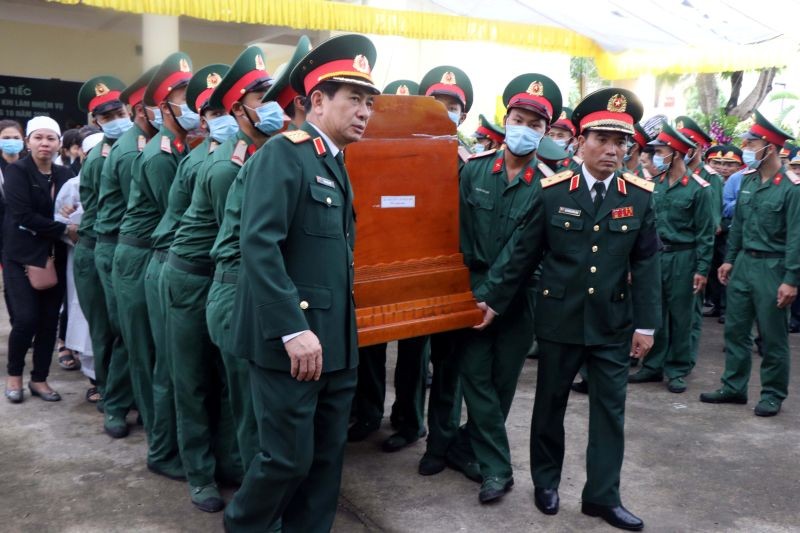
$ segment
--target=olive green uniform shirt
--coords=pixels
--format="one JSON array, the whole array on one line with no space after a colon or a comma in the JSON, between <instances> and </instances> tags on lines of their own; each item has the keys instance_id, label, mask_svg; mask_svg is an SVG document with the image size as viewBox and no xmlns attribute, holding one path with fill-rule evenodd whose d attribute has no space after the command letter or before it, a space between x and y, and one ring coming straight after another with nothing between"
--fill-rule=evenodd
<instances>
[{"instance_id":1,"label":"olive green uniform shirt","mask_svg":"<svg viewBox=\"0 0 800 533\"><path fill-rule=\"evenodd\" d=\"M81 168L79 190L81 204L84 210L78 230L78 234L83 237L96 237L94 226L97 213L102 168L115 141L104 136L100 143L91 149Z\"/></svg>"}]
</instances>

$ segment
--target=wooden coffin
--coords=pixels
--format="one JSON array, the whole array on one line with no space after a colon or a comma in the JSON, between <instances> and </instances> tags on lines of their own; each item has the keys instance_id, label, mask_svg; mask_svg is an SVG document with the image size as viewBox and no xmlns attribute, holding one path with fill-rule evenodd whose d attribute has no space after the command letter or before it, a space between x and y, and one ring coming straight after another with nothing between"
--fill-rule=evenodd
<instances>
[{"instance_id":1,"label":"wooden coffin","mask_svg":"<svg viewBox=\"0 0 800 533\"><path fill-rule=\"evenodd\" d=\"M355 274L355 303L360 346L364 346L472 326L480 322L481 316L470 291L468 273L459 250L458 205L458 172L456 132L442 105L430 97L385 95L376 97L372 116L362 141L347 146L345 152L346 164L354 191L356 218Z\"/></svg>"}]
</instances>

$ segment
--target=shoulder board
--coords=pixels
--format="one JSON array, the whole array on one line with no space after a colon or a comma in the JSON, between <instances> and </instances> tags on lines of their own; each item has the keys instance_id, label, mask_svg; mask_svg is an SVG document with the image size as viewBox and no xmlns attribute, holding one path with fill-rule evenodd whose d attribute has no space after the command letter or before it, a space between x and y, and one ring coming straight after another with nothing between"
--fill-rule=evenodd
<instances>
[{"instance_id":1,"label":"shoulder board","mask_svg":"<svg viewBox=\"0 0 800 533\"><path fill-rule=\"evenodd\" d=\"M652 180L653 176L650 173L646 168L642 167L642 169L643 177L648 180Z\"/></svg>"},{"instance_id":2,"label":"shoulder board","mask_svg":"<svg viewBox=\"0 0 800 533\"><path fill-rule=\"evenodd\" d=\"M497 151L497 149L493 149L489 150L483 150L485 151L479 153L475 153L469 156L469 160L481 158L486 156L491 155Z\"/></svg>"},{"instance_id":3,"label":"shoulder board","mask_svg":"<svg viewBox=\"0 0 800 533\"><path fill-rule=\"evenodd\" d=\"M104 143L102 147L101 153L101 157L106 158L109 154L111 150L111 145L108 143Z\"/></svg>"},{"instance_id":4,"label":"shoulder board","mask_svg":"<svg viewBox=\"0 0 800 533\"><path fill-rule=\"evenodd\" d=\"M206 153L210 154L212 153L218 148L219 144L215 141L211 140L213 141L210 141L208 147L208 152Z\"/></svg>"},{"instance_id":5,"label":"shoulder board","mask_svg":"<svg viewBox=\"0 0 800 533\"><path fill-rule=\"evenodd\" d=\"M139 135L137 139L137 148L139 152L143 151L147 143L147 141L144 135Z\"/></svg>"},{"instance_id":6,"label":"shoulder board","mask_svg":"<svg viewBox=\"0 0 800 533\"><path fill-rule=\"evenodd\" d=\"M545 177L549 177L554 175L554 171L549 167L547 165L540 161L537 166L538 169L543 173Z\"/></svg>"},{"instance_id":7,"label":"shoulder board","mask_svg":"<svg viewBox=\"0 0 800 533\"><path fill-rule=\"evenodd\" d=\"M651 181L646 180L628 172L623 173L623 178L628 182L636 186L649 192L651 192L654 190L655 184Z\"/></svg>"},{"instance_id":8,"label":"shoulder board","mask_svg":"<svg viewBox=\"0 0 800 533\"><path fill-rule=\"evenodd\" d=\"M749 169L745 171L742 173L745 175L748 175L757 172L758 169Z\"/></svg>"},{"instance_id":9,"label":"shoulder board","mask_svg":"<svg viewBox=\"0 0 800 533\"><path fill-rule=\"evenodd\" d=\"M243 166L246 157L247 151L247 145L246 141L240 139L236 144L230 159L232 162L238 166Z\"/></svg>"},{"instance_id":10,"label":"shoulder board","mask_svg":"<svg viewBox=\"0 0 800 533\"><path fill-rule=\"evenodd\" d=\"M571 178L575 174L570 170L566 170L540 180L542 188L546 188Z\"/></svg>"},{"instance_id":11,"label":"shoulder board","mask_svg":"<svg viewBox=\"0 0 800 533\"><path fill-rule=\"evenodd\" d=\"M711 184L705 180L700 176L696 173L692 173L692 178L700 185L704 188L709 186Z\"/></svg>"},{"instance_id":12,"label":"shoulder board","mask_svg":"<svg viewBox=\"0 0 800 533\"><path fill-rule=\"evenodd\" d=\"M716 170L713 169L710 165L706 164L704 164L703 167L705 171L709 174L713 175L718 174Z\"/></svg>"},{"instance_id":13,"label":"shoulder board","mask_svg":"<svg viewBox=\"0 0 800 533\"><path fill-rule=\"evenodd\" d=\"M303 130L294 130L290 131L286 131L282 132L282 135L295 144L301 143L309 140L311 137L308 133Z\"/></svg>"},{"instance_id":14,"label":"shoulder board","mask_svg":"<svg viewBox=\"0 0 800 533\"><path fill-rule=\"evenodd\" d=\"M165 152L170 154L172 153L172 149L171 144L169 137L165 136L161 137L160 145L160 149Z\"/></svg>"},{"instance_id":15,"label":"shoulder board","mask_svg":"<svg viewBox=\"0 0 800 533\"><path fill-rule=\"evenodd\" d=\"M572 158L576 163L580 165L583 164L583 160L581 157L577 156L573 156Z\"/></svg>"},{"instance_id":16,"label":"shoulder board","mask_svg":"<svg viewBox=\"0 0 800 533\"><path fill-rule=\"evenodd\" d=\"M468 149L463 146L459 145L458 148L458 155L460 159L464 162L468 161L470 159L471 153Z\"/></svg>"},{"instance_id":17,"label":"shoulder board","mask_svg":"<svg viewBox=\"0 0 800 533\"><path fill-rule=\"evenodd\" d=\"M796 185L800 184L800 178L797 174L790 170L786 170L785 173L786 175L793 184Z\"/></svg>"}]
</instances>

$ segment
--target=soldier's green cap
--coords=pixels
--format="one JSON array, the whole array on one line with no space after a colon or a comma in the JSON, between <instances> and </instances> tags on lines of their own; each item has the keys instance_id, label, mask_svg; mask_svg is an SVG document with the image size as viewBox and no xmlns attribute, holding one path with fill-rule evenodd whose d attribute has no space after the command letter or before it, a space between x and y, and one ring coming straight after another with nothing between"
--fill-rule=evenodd
<instances>
[{"instance_id":1,"label":"soldier's green cap","mask_svg":"<svg viewBox=\"0 0 800 533\"><path fill-rule=\"evenodd\" d=\"M552 123L552 128L558 128L566 130L570 132L574 136L577 134L575 126L572 122L572 117L573 109L569 107L562 107L561 113L556 121Z\"/></svg>"},{"instance_id":2,"label":"soldier's green cap","mask_svg":"<svg viewBox=\"0 0 800 533\"><path fill-rule=\"evenodd\" d=\"M793 143L789 141L786 141L781 149L779 153L779 157L792 159L798 150L798 147Z\"/></svg>"},{"instance_id":3,"label":"soldier's green cap","mask_svg":"<svg viewBox=\"0 0 800 533\"><path fill-rule=\"evenodd\" d=\"M722 145L713 146L707 151L705 160L714 159L725 161L736 162L743 165L742 153L741 149L731 144L726 144Z\"/></svg>"},{"instance_id":4,"label":"soldier's green cap","mask_svg":"<svg viewBox=\"0 0 800 533\"><path fill-rule=\"evenodd\" d=\"M488 138L497 143L503 143L505 135L505 130L501 127L488 120L484 115L480 114L479 117L479 125L473 135L476 138Z\"/></svg>"},{"instance_id":5,"label":"soldier's green cap","mask_svg":"<svg viewBox=\"0 0 800 533\"><path fill-rule=\"evenodd\" d=\"M259 91L267 89L272 80L266 69L264 53L259 46L250 46L241 53L230 67L228 71L222 78L211 95L208 104L213 108L225 109L229 113L232 105L249 92Z\"/></svg>"},{"instance_id":6,"label":"soldier's green cap","mask_svg":"<svg viewBox=\"0 0 800 533\"><path fill-rule=\"evenodd\" d=\"M432 69L425 74L419 84L418 94L425 96L445 95L456 99L462 104L463 112L467 113L471 108L473 101L473 90L471 82L469 78L464 71L456 67L447 65L442 65Z\"/></svg>"},{"instance_id":7,"label":"soldier's green cap","mask_svg":"<svg viewBox=\"0 0 800 533\"><path fill-rule=\"evenodd\" d=\"M640 145L643 149L651 140L647 133L641 125L637 122L634 126L634 133L633 138L636 143Z\"/></svg>"},{"instance_id":8,"label":"soldier's green cap","mask_svg":"<svg viewBox=\"0 0 800 533\"><path fill-rule=\"evenodd\" d=\"M536 154L538 158L553 162L559 161L569 156L569 153L553 141L549 136L545 135L541 140L537 149Z\"/></svg>"},{"instance_id":9,"label":"soldier's green cap","mask_svg":"<svg viewBox=\"0 0 800 533\"><path fill-rule=\"evenodd\" d=\"M142 102L146 88L159 66L153 66L140 75L135 81L123 90L120 96L120 100L132 107Z\"/></svg>"},{"instance_id":10,"label":"soldier's green cap","mask_svg":"<svg viewBox=\"0 0 800 533\"><path fill-rule=\"evenodd\" d=\"M146 106L156 106L167 99L170 93L174 90L187 85L192 75L192 62L188 55L182 52L176 52L171 54L161 63L148 84L143 99Z\"/></svg>"},{"instance_id":11,"label":"soldier's green cap","mask_svg":"<svg viewBox=\"0 0 800 533\"><path fill-rule=\"evenodd\" d=\"M374 45L370 39L363 35L355 34L346 34L329 39L307 53L299 62L292 71L290 77L290 82L295 91L302 96L308 96L316 86L323 82L327 81L357 85L366 89L375 94L380 94L380 90L374 85L371 74L376 59L377 53Z\"/></svg>"},{"instance_id":12,"label":"soldier's green cap","mask_svg":"<svg viewBox=\"0 0 800 533\"><path fill-rule=\"evenodd\" d=\"M78 106L82 111L94 114L101 114L123 106L124 105L120 98L121 93L125 88L125 84L116 77L103 75L94 77L86 81L81 87L78 93Z\"/></svg>"},{"instance_id":13,"label":"soldier's green cap","mask_svg":"<svg viewBox=\"0 0 800 533\"><path fill-rule=\"evenodd\" d=\"M771 123L756 109L754 112L754 123L747 132L741 135L741 138L751 140L764 140L770 143L782 147L787 140L792 140L795 138Z\"/></svg>"},{"instance_id":14,"label":"soldier's green cap","mask_svg":"<svg viewBox=\"0 0 800 533\"><path fill-rule=\"evenodd\" d=\"M230 66L223 64L211 64L195 72L189 82L186 93L187 104L191 110L197 113L202 113L205 107L210 104L209 100L216 87L219 85L223 78L230 70Z\"/></svg>"},{"instance_id":15,"label":"soldier's green cap","mask_svg":"<svg viewBox=\"0 0 800 533\"><path fill-rule=\"evenodd\" d=\"M696 148L696 144L694 142L671 126L667 122L663 122L661 131L656 138L648 143L650 146L667 146L685 155L690 149Z\"/></svg>"},{"instance_id":16,"label":"soldier's green cap","mask_svg":"<svg viewBox=\"0 0 800 533\"><path fill-rule=\"evenodd\" d=\"M414 81L406 79L400 79L391 82L385 86L381 94L402 95L419 95L419 84Z\"/></svg>"},{"instance_id":17,"label":"soldier's green cap","mask_svg":"<svg viewBox=\"0 0 800 533\"><path fill-rule=\"evenodd\" d=\"M678 116L675 120L676 129L695 143L700 145L707 146L711 144L713 140L694 120L687 116Z\"/></svg>"},{"instance_id":18,"label":"soldier's green cap","mask_svg":"<svg viewBox=\"0 0 800 533\"><path fill-rule=\"evenodd\" d=\"M638 97L632 92L626 89L610 87L597 90L583 98L573 111L572 121L581 135L584 131L595 130L618 132L633 135L635 131L633 125L641 119L643 112L643 107Z\"/></svg>"},{"instance_id":19,"label":"soldier's green cap","mask_svg":"<svg viewBox=\"0 0 800 533\"><path fill-rule=\"evenodd\" d=\"M284 110L288 105L298 94L296 90L291 86L290 81L291 72L304 56L310 52L312 48L311 41L306 35L302 35L299 39L291 59L276 69L274 82L267 91L261 102L276 101Z\"/></svg>"},{"instance_id":20,"label":"soldier's green cap","mask_svg":"<svg viewBox=\"0 0 800 533\"><path fill-rule=\"evenodd\" d=\"M562 98L561 91L553 80L543 74L535 73L527 73L518 76L508 83L503 94L503 102L507 109L520 108L531 111L545 118L549 124L556 121L560 116L562 108Z\"/></svg>"}]
</instances>

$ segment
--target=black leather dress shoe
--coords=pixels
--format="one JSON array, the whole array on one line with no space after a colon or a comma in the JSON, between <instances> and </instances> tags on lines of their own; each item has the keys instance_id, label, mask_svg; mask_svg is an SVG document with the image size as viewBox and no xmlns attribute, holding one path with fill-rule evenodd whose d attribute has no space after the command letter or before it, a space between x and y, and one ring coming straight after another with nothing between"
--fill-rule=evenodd
<instances>
[{"instance_id":1,"label":"black leather dress shoe","mask_svg":"<svg viewBox=\"0 0 800 533\"><path fill-rule=\"evenodd\" d=\"M368 423L357 420L348 430L348 434L347 438L348 442L359 442L365 440L370 435L379 429L379 423Z\"/></svg>"},{"instance_id":2,"label":"black leather dress shoe","mask_svg":"<svg viewBox=\"0 0 800 533\"><path fill-rule=\"evenodd\" d=\"M384 452L390 453L398 451L414 443L427 433L425 432L417 437L411 438L403 434L398 432L387 438L382 444L382 448Z\"/></svg>"},{"instance_id":3,"label":"black leather dress shoe","mask_svg":"<svg viewBox=\"0 0 800 533\"><path fill-rule=\"evenodd\" d=\"M583 394L588 394L588 390L589 388L587 380L580 380L582 381L572 383L570 387L572 391Z\"/></svg>"},{"instance_id":4,"label":"black leather dress shoe","mask_svg":"<svg viewBox=\"0 0 800 533\"><path fill-rule=\"evenodd\" d=\"M426 476L438 474L447 466L444 458L427 452L425 452L420 461L418 467L418 471L420 475Z\"/></svg>"},{"instance_id":5,"label":"black leather dress shoe","mask_svg":"<svg viewBox=\"0 0 800 533\"><path fill-rule=\"evenodd\" d=\"M644 525L643 521L630 512L621 505L615 506L606 506L583 502L581 510L583 514L595 517L600 517L613 527L630 531L639 531L643 529Z\"/></svg>"},{"instance_id":6,"label":"black leather dress shoe","mask_svg":"<svg viewBox=\"0 0 800 533\"><path fill-rule=\"evenodd\" d=\"M559 507L559 495L557 489L548 489L535 487L534 493L535 505L541 512L547 515L554 515L558 513Z\"/></svg>"}]
</instances>

